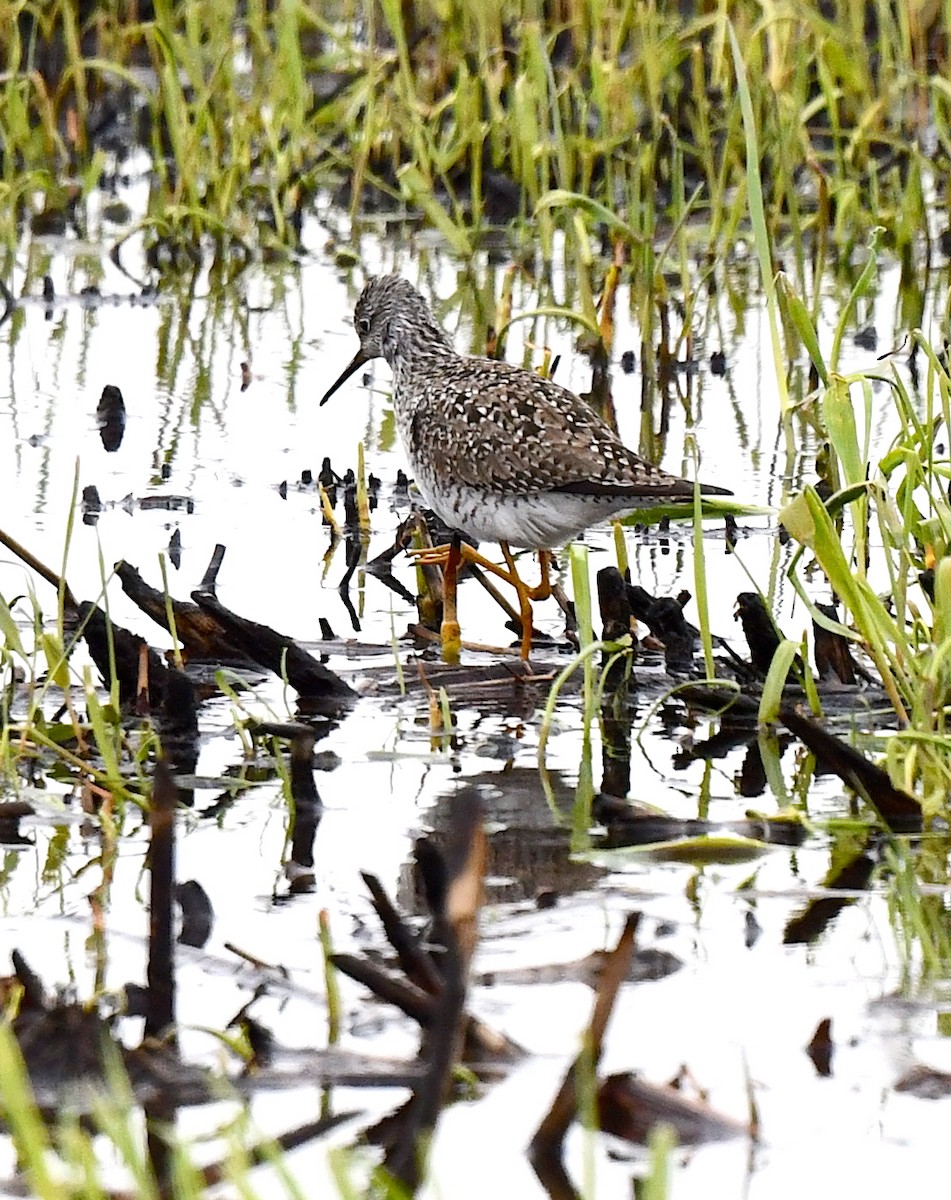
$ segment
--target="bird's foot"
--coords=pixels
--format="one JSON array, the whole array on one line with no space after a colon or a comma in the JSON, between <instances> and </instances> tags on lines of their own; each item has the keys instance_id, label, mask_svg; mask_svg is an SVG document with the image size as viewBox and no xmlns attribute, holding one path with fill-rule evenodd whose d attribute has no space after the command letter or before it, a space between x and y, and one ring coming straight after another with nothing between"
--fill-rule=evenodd
<instances>
[{"instance_id":1,"label":"bird's foot","mask_svg":"<svg viewBox=\"0 0 951 1200\"><path fill-rule=\"evenodd\" d=\"M542 572L540 583L534 588L528 588L519 575L511 552L507 545L501 545L507 564L502 566L488 559L465 541L435 546L407 550L417 565L423 567L436 566L442 569L446 578L452 580L460 563L464 563L481 570L502 580L515 589L519 600L518 610L513 609L485 578L479 580L509 615L518 622L521 629L521 656L525 661L529 657L533 634L531 601L547 599L551 594L548 568L550 557L549 551L540 552ZM449 661L447 647L458 646L458 632L454 632L441 633L444 660ZM447 620L457 631L453 593L451 613L445 614L442 630L446 630Z\"/></svg>"},{"instance_id":2,"label":"bird's foot","mask_svg":"<svg viewBox=\"0 0 951 1200\"><path fill-rule=\"evenodd\" d=\"M458 556L461 562L479 567L511 584L513 580L509 571L504 567L488 559L466 542L461 542L458 547ZM407 552L419 566L437 566L445 570L454 548L452 542L440 545L408 549Z\"/></svg>"}]
</instances>

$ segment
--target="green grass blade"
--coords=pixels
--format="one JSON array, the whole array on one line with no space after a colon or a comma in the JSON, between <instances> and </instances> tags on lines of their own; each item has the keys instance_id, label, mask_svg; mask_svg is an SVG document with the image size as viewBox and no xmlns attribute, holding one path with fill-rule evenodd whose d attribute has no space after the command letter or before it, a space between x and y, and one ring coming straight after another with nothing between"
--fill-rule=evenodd
<instances>
[{"instance_id":1,"label":"green grass blade","mask_svg":"<svg viewBox=\"0 0 951 1200\"><path fill-rule=\"evenodd\" d=\"M795 291L791 282L785 272L779 271L776 278L777 292L781 305L785 309L788 317L799 335L822 382L829 385L829 373L822 355L815 326L805 305Z\"/></svg>"},{"instance_id":2,"label":"green grass blade","mask_svg":"<svg viewBox=\"0 0 951 1200\"><path fill-rule=\"evenodd\" d=\"M844 482L847 486L862 484L866 477L866 464L862 457L859 446L854 411L849 383L841 376L834 375L822 398L821 410L830 441L843 468Z\"/></svg>"},{"instance_id":3,"label":"green grass blade","mask_svg":"<svg viewBox=\"0 0 951 1200\"><path fill-rule=\"evenodd\" d=\"M842 341L858 301L867 294L877 274L877 252L881 238L885 231L883 227L877 226L870 232L868 248L868 258L864 267L849 296L847 303L841 311L836 326L829 358L829 365L832 372L837 371Z\"/></svg>"},{"instance_id":4,"label":"green grass blade","mask_svg":"<svg viewBox=\"0 0 951 1200\"><path fill-rule=\"evenodd\" d=\"M746 152L746 175L749 211L766 303L781 412L785 414L789 407L789 396L786 376L785 358L780 339L773 265L765 213L760 166L761 157L755 118L744 61L732 22L728 19L726 23L729 35L744 127Z\"/></svg>"},{"instance_id":5,"label":"green grass blade","mask_svg":"<svg viewBox=\"0 0 951 1200\"><path fill-rule=\"evenodd\" d=\"M791 668L800 648L799 644L789 639L783 639L773 657L764 685L757 717L761 725L776 723L783 700L783 690Z\"/></svg>"},{"instance_id":6,"label":"green grass blade","mask_svg":"<svg viewBox=\"0 0 951 1200\"><path fill-rule=\"evenodd\" d=\"M699 481L694 484L694 503L693 530L695 599L699 615L699 625L707 679L714 679L716 674L713 653L712 637L710 628L702 525L703 505Z\"/></svg>"}]
</instances>

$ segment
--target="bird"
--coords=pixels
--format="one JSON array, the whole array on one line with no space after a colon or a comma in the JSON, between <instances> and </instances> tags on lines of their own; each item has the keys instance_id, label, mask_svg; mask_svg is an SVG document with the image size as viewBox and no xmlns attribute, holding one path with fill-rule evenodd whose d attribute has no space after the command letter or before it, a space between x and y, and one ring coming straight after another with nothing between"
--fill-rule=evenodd
<instances>
[{"instance_id":1,"label":"bird","mask_svg":"<svg viewBox=\"0 0 951 1200\"><path fill-rule=\"evenodd\" d=\"M465 543L439 548L426 561L441 561L447 578L442 635L443 650L458 644L460 634L455 614L455 572L460 558L473 561L509 582L518 594L522 628L521 657L527 660L531 646L531 602L551 595L548 573L551 553L597 522L647 505L693 498L695 483L665 471L636 454L582 398L552 380L505 361L460 354L418 290L402 276L392 274L369 277L355 305L352 321L360 342L356 354L319 401L323 406L362 365L382 356L392 371L396 426L417 486L427 504L450 528L475 539L499 543L507 567L492 563ZM516 571L512 546L540 552L541 582L530 589ZM702 495L732 495L726 488L702 483Z\"/></svg>"}]
</instances>

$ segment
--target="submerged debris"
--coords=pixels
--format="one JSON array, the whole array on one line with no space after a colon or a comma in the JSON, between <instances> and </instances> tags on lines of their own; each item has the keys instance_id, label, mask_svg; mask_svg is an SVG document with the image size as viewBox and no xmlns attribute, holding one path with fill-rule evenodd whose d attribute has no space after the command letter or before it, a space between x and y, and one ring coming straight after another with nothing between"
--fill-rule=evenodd
<instances>
[{"instance_id":1,"label":"submerged debris","mask_svg":"<svg viewBox=\"0 0 951 1200\"><path fill-rule=\"evenodd\" d=\"M32 839L24 835L20 829L20 822L22 818L32 815L34 810L32 805L24 801L5 801L0 803L0 844L9 846L14 845L20 846L31 844Z\"/></svg>"},{"instance_id":2,"label":"submerged debris","mask_svg":"<svg viewBox=\"0 0 951 1200\"><path fill-rule=\"evenodd\" d=\"M391 902L376 876L364 874L364 878L387 937L407 978L401 979L393 973L365 959L345 954L334 954L332 961L343 973L367 986L376 996L396 1006L426 1029L434 1029L442 1019L446 961L445 935L438 920L426 943L410 930ZM461 1021L462 1039L460 1050L463 1060L478 1070L493 1070L521 1059L524 1053L521 1048L467 1013ZM445 907L451 876L447 877L442 852L428 839L421 839L416 846L417 861L427 884L427 899L434 918ZM454 852L449 850L450 865Z\"/></svg>"},{"instance_id":3,"label":"submerged debris","mask_svg":"<svg viewBox=\"0 0 951 1200\"><path fill-rule=\"evenodd\" d=\"M750 650L752 667L764 679L768 673L775 655L782 641L781 635L761 596L755 592L744 592L737 595L736 610L736 618L741 622L745 638ZM801 674L803 666L798 654L794 662Z\"/></svg>"},{"instance_id":4,"label":"submerged debris","mask_svg":"<svg viewBox=\"0 0 951 1200\"><path fill-rule=\"evenodd\" d=\"M258 664L286 678L309 707L326 708L335 712L356 699L356 693L346 682L292 639L263 625L240 616L224 606L211 594L195 591L192 597L202 611L212 616L226 630L229 640Z\"/></svg>"},{"instance_id":5,"label":"submerged debris","mask_svg":"<svg viewBox=\"0 0 951 1200\"><path fill-rule=\"evenodd\" d=\"M598 1114L600 1127L603 1131L640 1145L646 1145L654 1128L661 1124L671 1127L681 1145L692 1145L753 1136L753 1131L749 1125L717 1112L703 1101L688 1098L678 1089L669 1085L649 1083L631 1072L609 1076L598 1089Z\"/></svg>"},{"instance_id":6,"label":"submerged debris","mask_svg":"<svg viewBox=\"0 0 951 1200\"><path fill-rule=\"evenodd\" d=\"M835 1048L832 1038L832 1023L831 1018L824 1018L819 1023L806 1049L808 1055L820 1077L830 1077L832 1073L832 1060Z\"/></svg>"},{"instance_id":7,"label":"submerged debris","mask_svg":"<svg viewBox=\"0 0 951 1200\"><path fill-rule=\"evenodd\" d=\"M921 829L923 817L920 802L893 784L888 774L855 749L828 732L797 709L784 708L781 713L783 723L806 744L825 768L834 772L872 806L889 829L896 832L915 832Z\"/></svg>"},{"instance_id":8,"label":"submerged debris","mask_svg":"<svg viewBox=\"0 0 951 1200\"><path fill-rule=\"evenodd\" d=\"M124 1067L139 1102L170 1095L180 1105L206 1104L216 1093L205 1069L183 1063L171 1046L153 1040L130 1050L117 1041L113 1032L115 1016L103 1017L95 1007L60 998L49 999L46 990L16 949L12 955L15 977L4 980L4 991L8 996L14 981L22 990L19 1008L10 1025L20 1049L38 1105L51 1117L60 1114L66 1107L85 1113L95 1093L103 1088L117 1061Z\"/></svg>"},{"instance_id":9,"label":"submerged debris","mask_svg":"<svg viewBox=\"0 0 951 1200\"><path fill-rule=\"evenodd\" d=\"M125 430L126 422L126 409L123 397L119 388L113 385L105 385L96 410L96 416L103 447L107 452L115 452L120 448Z\"/></svg>"},{"instance_id":10,"label":"submerged debris","mask_svg":"<svg viewBox=\"0 0 951 1200\"><path fill-rule=\"evenodd\" d=\"M942 1099L951 1095L951 1073L940 1070L922 1063L915 1063L894 1083L894 1091L910 1094L919 1098L930 1100Z\"/></svg>"}]
</instances>

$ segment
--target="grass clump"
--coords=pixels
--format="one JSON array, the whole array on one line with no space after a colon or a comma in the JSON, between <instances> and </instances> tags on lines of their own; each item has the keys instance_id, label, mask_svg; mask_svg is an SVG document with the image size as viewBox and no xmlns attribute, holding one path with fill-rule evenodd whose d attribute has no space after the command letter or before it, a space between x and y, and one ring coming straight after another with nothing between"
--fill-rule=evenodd
<instances>
[{"instance_id":1,"label":"grass clump","mask_svg":"<svg viewBox=\"0 0 951 1200\"><path fill-rule=\"evenodd\" d=\"M694 196L692 219L709 249L729 247L745 210L747 167L741 101L758 124L765 221L772 231L791 235L800 281L812 233L848 250L877 222L900 248L919 236L908 200L925 192L932 157L945 158L951 145L941 17L912 21L884 2L857 6L848 0L767 10L750 0L731 5L729 19L744 57L748 94L741 97L724 8L703 3L692 6L491 0L475 5L341 3L337 8L294 0L271 5L153 0L92 5L82 0L19 0L0 12L0 126L4 131L0 177L8 238L36 205L75 205L97 181L107 182L139 146L151 155L150 194L143 221L153 237L200 238L283 247L294 245L317 194L328 191L354 213L394 206L439 228L460 255L470 254L486 226L522 221L550 261L559 225L585 245L598 208L631 245L652 241L659 219L677 221L684 196Z\"/></svg>"},{"instance_id":2,"label":"grass clump","mask_svg":"<svg viewBox=\"0 0 951 1200\"><path fill-rule=\"evenodd\" d=\"M951 509L947 496L951 465L939 435L951 416L951 375L937 353L918 331L914 341L928 364L923 413L897 370L841 375L823 367L827 382L816 396L817 420L829 439L824 498L810 485L785 506L780 519L801 547L790 568L790 577L816 621L859 641L874 661L895 711L899 729L887 742L888 761L895 782L920 795L927 814L944 813L951 775L948 765L951 703ZM872 423L872 383L887 383L901 428L883 457L870 461L869 440ZM808 587L804 578L816 564L848 614L838 627L814 607L815 580Z\"/></svg>"}]
</instances>

